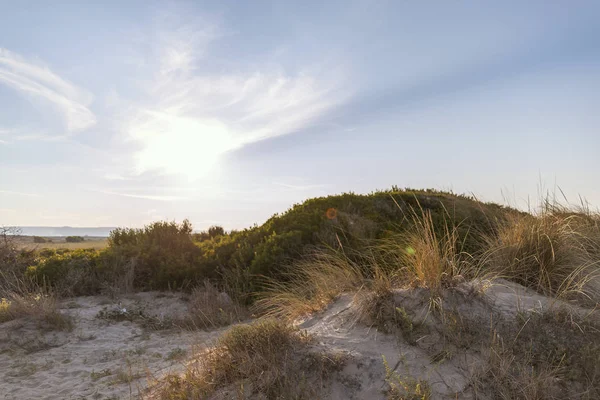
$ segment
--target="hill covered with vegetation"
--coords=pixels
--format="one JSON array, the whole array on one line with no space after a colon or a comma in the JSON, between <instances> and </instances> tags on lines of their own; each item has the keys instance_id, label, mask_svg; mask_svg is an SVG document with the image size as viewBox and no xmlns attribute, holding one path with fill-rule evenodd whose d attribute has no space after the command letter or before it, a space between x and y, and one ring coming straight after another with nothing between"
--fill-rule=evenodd
<instances>
[{"instance_id":1,"label":"hill covered with vegetation","mask_svg":"<svg viewBox=\"0 0 600 400\"><path fill-rule=\"evenodd\" d=\"M0 323L6 328L9 350L0 349L0 358L28 357L14 349L30 346L17 340L24 335L63 336L65 343L45 346L58 358L62 347L84 349L91 357L97 352L96 331L113 340L98 339L112 355L125 331L131 340L146 340L159 331L152 343L168 355L144 360L159 368L183 354L165 339L166 331L180 343L189 329L206 338L220 336L203 351L193 350L184 370L151 380L140 387L140 394L152 399L245 398L294 398L425 399L442 398L529 399L572 398L597 399L600 395L600 320L596 311L600 304L600 216L585 207L562 206L554 201L544 201L538 210L528 213L447 192L393 189L364 195L351 193L310 199L268 219L264 224L229 233L217 225L196 234L189 222L156 222L141 229L118 228L112 231L106 249L61 249L27 250L14 245L11 235L3 235L0 244ZM131 368L131 357L144 358L143 347L134 347L125 352L129 375L114 361L109 369L104 356L97 360L98 371L85 364L76 367L91 374L91 383L82 381L82 394L100 380L107 391L126 391L115 387L115 382L138 382L145 373ZM212 328L233 325L223 336ZM85 338L69 333L76 328L89 334ZM5 368L5 377L13 374L12 366ZM18 379L11 382L14 391L20 387ZM49 374L35 378L46 383Z\"/></svg>"},{"instance_id":2,"label":"hill covered with vegetation","mask_svg":"<svg viewBox=\"0 0 600 400\"><path fill-rule=\"evenodd\" d=\"M409 230L414 224L412 213L416 210L427 211L440 232L447 226L457 227L462 250L473 254L481 250L480 234L493 232L494 228L509 210L498 205L482 203L473 198L430 190L402 190L394 188L365 195L350 193L311 199L294 206L284 213L275 215L261 225L238 231L225 232L222 227L213 227L203 233L194 233L190 223L156 222L141 229L117 228L110 233L108 248L101 250L45 250L37 252L24 252L13 258L19 272L73 294L95 294L107 287L125 286L139 290L178 288L189 288L208 278L246 300L248 294L260 289L264 277L283 279L294 262L317 248L329 248L351 252L367 246L373 241Z\"/></svg>"}]
</instances>

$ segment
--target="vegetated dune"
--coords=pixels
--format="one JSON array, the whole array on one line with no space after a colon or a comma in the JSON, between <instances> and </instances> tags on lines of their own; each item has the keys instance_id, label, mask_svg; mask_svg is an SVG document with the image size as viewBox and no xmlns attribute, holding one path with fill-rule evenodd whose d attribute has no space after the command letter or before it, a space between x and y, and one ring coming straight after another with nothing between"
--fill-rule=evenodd
<instances>
[{"instance_id":1,"label":"vegetated dune","mask_svg":"<svg viewBox=\"0 0 600 400\"><path fill-rule=\"evenodd\" d=\"M24 252L0 242L0 390L8 398L285 399L349 399L600 399L600 324L596 310L600 302L600 216L584 207L565 207L545 201L538 213L525 213L447 193L393 190L365 195L348 194L312 199L245 231L225 233L219 226L195 235L189 223L158 222L141 229L120 229L112 233L106 250Z\"/></svg>"},{"instance_id":2,"label":"vegetated dune","mask_svg":"<svg viewBox=\"0 0 600 400\"><path fill-rule=\"evenodd\" d=\"M599 388L580 374L593 372L600 353L600 321L594 311L542 295L512 282L499 280L464 282L433 297L428 289L394 289L389 296L373 300L374 292L345 293L338 297L323 311L294 321L298 330L291 333L307 339L304 344L285 355L292 367L273 364L283 372L296 374L268 379L264 376L242 377L218 388L205 396L189 390L189 398L264 398L264 393L270 393L269 398L395 399L594 398ZM169 398L163 381L170 376L190 377L190 368L202 361L209 350L229 328L202 330L177 329L172 323L187 316L187 299L179 293L146 292L122 296L118 301L102 296L77 297L60 302L60 312L73 318L72 328L64 332L45 330L34 320L18 319L2 323L0 342L0 390L6 399L89 399ZM540 370L528 369L527 364L535 357ZM581 363L581 367L569 363Z\"/></svg>"}]
</instances>

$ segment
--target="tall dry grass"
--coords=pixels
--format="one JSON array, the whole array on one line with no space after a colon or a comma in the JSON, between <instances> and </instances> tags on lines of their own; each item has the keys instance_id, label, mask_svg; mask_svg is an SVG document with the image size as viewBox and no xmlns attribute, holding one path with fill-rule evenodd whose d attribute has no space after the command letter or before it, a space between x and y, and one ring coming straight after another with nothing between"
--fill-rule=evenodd
<instances>
[{"instance_id":1,"label":"tall dry grass","mask_svg":"<svg viewBox=\"0 0 600 400\"><path fill-rule=\"evenodd\" d=\"M286 280L270 280L266 282L264 291L260 293L254 306L260 314L278 318L292 319L322 310L335 298L345 291L357 290L365 283L366 277L365 268L352 260L342 252L329 249L315 252L291 266L290 270L286 275Z\"/></svg>"},{"instance_id":2,"label":"tall dry grass","mask_svg":"<svg viewBox=\"0 0 600 400\"><path fill-rule=\"evenodd\" d=\"M193 289L188 304L188 309L191 325L197 328L215 328L242 321L248 317L248 313L246 309L235 301L226 293L220 290L209 282L205 280L204 284Z\"/></svg>"},{"instance_id":3,"label":"tall dry grass","mask_svg":"<svg viewBox=\"0 0 600 400\"><path fill-rule=\"evenodd\" d=\"M471 278L478 276L481 272L474 257L462 251L457 227L444 220L442 227L435 225L431 212L420 209L410 209L408 221L409 226L403 233L372 241L369 245L358 251L333 250L329 249L316 251L301 261L291 266L286 280L268 281L265 291L261 293L255 305L260 313L276 317L292 319L321 310L343 292L360 292L360 298L370 305L365 307L371 309L390 295L392 289L400 287L413 286L429 288L433 295L446 286L462 281L462 277Z\"/></svg>"},{"instance_id":4,"label":"tall dry grass","mask_svg":"<svg viewBox=\"0 0 600 400\"><path fill-rule=\"evenodd\" d=\"M273 320L262 320L249 325L239 325L232 328L219 338L214 347L199 355L195 362L191 363L183 375L170 375L157 385L152 399L170 399L207 398L216 391L228 389L233 392L228 398L246 398L247 395L256 394L268 399L291 398L312 398L306 391L303 373L310 371L305 364L304 351L310 339L286 324Z\"/></svg>"},{"instance_id":5,"label":"tall dry grass","mask_svg":"<svg viewBox=\"0 0 600 400\"><path fill-rule=\"evenodd\" d=\"M474 256L462 250L462 244L458 226L450 223L449 215L440 221L434 221L430 210L419 209L410 209L408 217L409 227L405 232L377 242L375 246L378 253L382 255L388 270L392 266L403 283L411 286L428 288L434 293L464 278L474 278L482 273Z\"/></svg>"},{"instance_id":6,"label":"tall dry grass","mask_svg":"<svg viewBox=\"0 0 600 400\"><path fill-rule=\"evenodd\" d=\"M565 298L578 297L593 301L600 301L600 219L597 214L545 202L539 214L509 215L504 223L499 224L496 235L486 237L488 251L485 260L486 268L494 271L501 276L533 289L545 295Z\"/></svg>"},{"instance_id":7,"label":"tall dry grass","mask_svg":"<svg viewBox=\"0 0 600 400\"><path fill-rule=\"evenodd\" d=\"M32 280L24 279L16 279L6 278L0 280L4 283L0 289L1 296L0 303L0 322L4 322L15 319L28 318L35 320L39 324L41 328L55 330L71 330L73 326L72 318L59 312L57 296L52 291Z\"/></svg>"}]
</instances>

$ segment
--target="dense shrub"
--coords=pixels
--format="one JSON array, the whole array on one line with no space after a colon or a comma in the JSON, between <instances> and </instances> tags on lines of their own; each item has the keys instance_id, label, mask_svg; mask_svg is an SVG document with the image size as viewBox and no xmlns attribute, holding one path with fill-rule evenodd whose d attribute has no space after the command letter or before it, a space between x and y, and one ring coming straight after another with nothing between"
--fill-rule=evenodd
<instances>
[{"instance_id":1,"label":"dense shrub","mask_svg":"<svg viewBox=\"0 0 600 400\"><path fill-rule=\"evenodd\" d=\"M33 242L37 244L41 244L51 242L51 240L49 240L43 237L38 236L34 236L33 238Z\"/></svg>"},{"instance_id":2,"label":"dense shrub","mask_svg":"<svg viewBox=\"0 0 600 400\"><path fill-rule=\"evenodd\" d=\"M179 224L172 222L156 222L141 229L118 228L112 231L109 238L109 245L104 255L118 263L131 259L135 260L134 285L139 288L150 289L176 287L195 282L203 278L200 258L201 254L200 249L194 243L192 239L192 225L186 220Z\"/></svg>"},{"instance_id":3,"label":"dense shrub","mask_svg":"<svg viewBox=\"0 0 600 400\"><path fill-rule=\"evenodd\" d=\"M84 238L80 236L67 236L65 239L67 243L79 243L84 242Z\"/></svg>"},{"instance_id":4,"label":"dense shrub","mask_svg":"<svg viewBox=\"0 0 600 400\"><path fill-rule=\"evenodd\" d=\"M41 259L29 272L54 284L66 277L66 271L81 271L91 268L94 279L104 280L104 286L114 283L121 276L131 278L131 286L140 289L160 289L190 287L200 284L206 279L220 282L237 301L250 301L249 294L260 289L265 276L284 280L294 262L316 247L324 246L344 251L368 246L370 241L409 231L414 222L411 217L413 210L421 208L430 215L432 225L440 238L445 234L444 230L447 225L456 226L456 244L463 251L473 253L481 250L481 244L475 232L493 233L498 219L503 219L506 211L503 207L492 204L484 204L472 198L442 192L401 190L394 188L389 191L376 192L368 195L346 194L311 199L296 205L283 214L276 214L262 225L227 233L219 226L213 226L204 232L193 233L191 224L186 220L180 224L173 222L156 222L141 229L118 228L111 232L106 249L100 252L40 253ZM99 290L89 282L82 286L90 290Z\"/></svg>"},{"instance_id":5,"label":"dense shrub","mask_svg":"<svg viewBox=\"0 0 600 400\"><path fill-rule=\"evenodd\" d=\"M195 241L200 242L204 241L209 240L218 236L220 236L225 235L225 231L223 227L219 226L212 226L206 231L204 231L197 233L194 234L193 237Z\"/></svg>"},{"instance_id":6,"label":"dense shrub","mask_svg":"<svg viewBox=\"0 0 600 400\"><path fill-rule=\"evenodd\" d=\"M27 277L35 279L37 282L52 285L60 294L77 295L96 294L100 289L102 281L100 263L100 253L95 250L77 250L71 251L65 250L59 251L46 249L35 263L27 269L26 273Z\"/></svg>"}]
</instances>

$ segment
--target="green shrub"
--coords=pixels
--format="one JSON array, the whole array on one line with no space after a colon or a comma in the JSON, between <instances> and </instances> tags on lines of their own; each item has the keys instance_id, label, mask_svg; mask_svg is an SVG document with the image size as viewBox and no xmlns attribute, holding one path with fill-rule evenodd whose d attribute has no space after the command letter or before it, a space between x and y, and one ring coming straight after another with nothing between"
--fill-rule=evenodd
<instances>
[{"instance_id":1,"label":"green shrub","mask_svg":"<svg viewBox=\"0 0 600 400\"><path fill-rule=\"evenodd\" d=\"M83 237L79 236L67 236L65 239L67 243L79 243L84 242L85 239Z\"/></svg>"},{"instance_id":2,"label":"green shrub","mask_svg":"<svg viewBox=\"0 0 600 400\"><path fill-rule=\"evenodd\" d=\"M141 229L134 229L120 228L112 231L109 238L109 245L104 255L113 260L135 259L134 286L146 289L160 289L188 284L197 281L203 277L201 273L200 249L194 243L192 239L192 225L185 219L180 225L174 222L156 222Z\"/></svg>"},{"instance_id":3,"label":"green shrub","mask_svg":"<svg viewBox=\"0 0 600 400\"><path fill-rule=\"evenodd\" d=\"M37 244L41 244L50 242L52 242L47 239L43 237L38 236L34 236L33 238L33 242Z\"/></svg>"},{"instance_id":4,"label":"green shrub","mask_svg":"<svg viewBox=\"0 0 600 400\"><path fill-rule=\"evenodd\" d=\"M205 232L193 233L191 224L186 220L181 223L160 221L139 229L118 228L111 232L107 248L98 253L74 253L45 250L39 253L40 259L29 272L54 283L64 279L65 271L81 271L91 267L93 280L100 279L104 286L113 285L119 276L132 275L131 285L138 289L161 289L191 287L209 279L222 285L236 301L251 302L251 293L261 290L265 277L285 280L295 262L317 247L328 247L346 252L350 257L355 251L370 245L372 241L408 231L414 224L410 211L421 207L429 217L436 237L442 237L446 226L456 226L456 243L460 245L462 251L472 254L483 251L478 233L494 234L497 220L505 218L506 208L492 204L484 204L472 198L428 190L422 191L392 189L363 195L351 193L310 199L301 204L297 204L283 214L276 214L261 225L238 231L225 232L222 227L213 226ZM84 288L96 291L99 284L92 285L88 282Z\"/></svg>"},{"instance_id":5,"label":"green shrub","mask_svg":"<svg viewBox=\"0 0 600 400\"><path fill-rule=\"evenodd\" d=\"M73 295L84 295L97 293L100 289L101 283L101 279L98 274L99 256L99 252L95 250L84 250L64 251L46 250L42 252L43 256L33 265L28 268L26 274L30 278L34 278L37 282L49 284L56 289L59 293Z\"/></svg>"}]
</instances>

